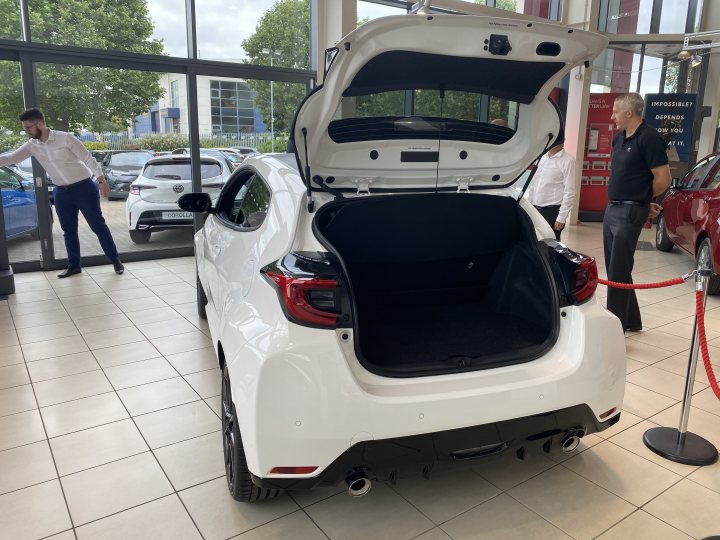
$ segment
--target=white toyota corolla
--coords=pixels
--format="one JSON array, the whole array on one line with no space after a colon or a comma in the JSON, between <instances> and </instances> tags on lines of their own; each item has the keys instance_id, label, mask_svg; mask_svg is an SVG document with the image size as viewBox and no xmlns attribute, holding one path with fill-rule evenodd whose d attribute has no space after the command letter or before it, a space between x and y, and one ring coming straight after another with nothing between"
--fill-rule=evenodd
<instances>
[{"instance_id":1,"label":"white toyota corolla","mask_svg":"<svg viewBox=\"0 0 720 540\"><path fill-rule=\"evenodd\" d=\"M347 482L351 495L365 494L374 480L393 480L404 475L428 475L437 468L472 464L490 456L512 451L522 458L528 447L575 449L581 436L605 429L619 420L625 381L624 337L618 320L596 301L597 263L556 243L551 228L521 196L529 178L525 172L556 140L562 129L559 114L547 95L572 68L591 61L608 43L604 37L550 23L474 16L410 15L377 19L358 28L327 53L325 82L301 104L292 130L296 154L250 157L233 175L214 204L207 194L187 194L179 201L183 210L208 213L205 225L195 236L199 314L206 316L222 373L223 440L227 480L232 497L246 501L268 498L284 490Z\"/></svg>"}]
</instances>

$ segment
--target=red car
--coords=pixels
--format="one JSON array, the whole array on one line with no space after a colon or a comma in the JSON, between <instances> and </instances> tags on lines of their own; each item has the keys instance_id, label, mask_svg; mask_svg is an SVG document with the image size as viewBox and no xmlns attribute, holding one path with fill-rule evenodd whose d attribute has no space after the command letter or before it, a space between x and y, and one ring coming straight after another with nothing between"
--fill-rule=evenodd
<instances>
[{"instance_id":1,"label":"red car","mask_svg":"<svg viewBox=\"0 0 720 540\"><path fill-rule=\"evenodd\" d=\"M662 251L669 251L676 245L693 257L700 263L710 263L714 274L720 272L720 152L704 157L680 181L674 181L662 200L663 212L658 216L656 232L656 248ZM720 276L712 275L709 284L709 294L720 294Z\"/></svg>"}]
</instances>

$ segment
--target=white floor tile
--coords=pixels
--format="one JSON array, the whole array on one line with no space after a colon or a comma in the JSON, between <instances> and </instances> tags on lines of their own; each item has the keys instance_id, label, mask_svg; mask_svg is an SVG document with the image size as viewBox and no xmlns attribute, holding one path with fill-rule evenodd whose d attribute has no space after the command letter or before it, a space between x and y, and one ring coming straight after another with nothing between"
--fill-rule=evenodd
<instances>
[{"instance_id":1,"label":"white floor tile","mask_svg":"<svg viewBox=\"0 0 720 540\"><path fill-rule=\"evenodd\" d=\"M269 501L265 504L252 504L235 502L229 495L224 477L219 479L204 483L180 492L180 497L206 540L224 539L244 532L296 511L298 507L289 497L285 496L275 500Z\"/></svg>"},{"instance_id":2,"label":"white floor tile","mask_svg":"<svg viewBox=\"0 0 720 540\"><path fill-rule=\"evenodd\" d=\"M63 477L61 481L64 489L73 523L78 526L126 509L151 501L172 493L172 487L150 451L138 455Z\"/></svg>"},{"instance_id":3,"label":"white floor tile","mask_svg":"<svg viewBox=\"0 0 720 540\"><path fill-rule=\"evenodd\" d=\"M71 524L64 498L61 490L59 481L55 480L12 492L0 496L0 522L2 534L5 538L16 540L32 540L42 538L69 529Z\"/></svg>"}]
</instances>

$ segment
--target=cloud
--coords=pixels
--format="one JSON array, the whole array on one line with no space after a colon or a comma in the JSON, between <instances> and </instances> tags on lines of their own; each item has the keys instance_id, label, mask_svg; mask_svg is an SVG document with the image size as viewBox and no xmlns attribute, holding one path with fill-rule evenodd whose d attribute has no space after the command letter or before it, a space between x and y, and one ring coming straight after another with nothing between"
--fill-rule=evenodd
<instances>
[{"instance_id":1,"label":"cloud","mask_svg":"<svg viewBox=\"0 0 720 540\"><path fill-rule=\"evenodd\" d=\"M242 40L252 35L262 15L275 4L275 0L197 0L196 5L197 33L197 42L199 57L203 59L238 61L246 56L241 44ZM163 38L166 52L172 56L187 57L186 21L184 0L148 0L148 9L154 25L153 38Z\"/></svg>"}]
</instances>

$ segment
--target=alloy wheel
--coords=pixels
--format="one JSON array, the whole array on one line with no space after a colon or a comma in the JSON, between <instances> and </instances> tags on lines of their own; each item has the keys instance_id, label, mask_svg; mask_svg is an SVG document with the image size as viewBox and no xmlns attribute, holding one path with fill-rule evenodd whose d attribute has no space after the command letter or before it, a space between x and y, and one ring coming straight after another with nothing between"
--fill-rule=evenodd
<instances>
[{"instance_id":1,"label":"alloy wheel","mask_svg":"<svg viewBox=\"0 0 720 540\"><path fill-rule=\"evenodd\" d=\"M234 462L235 448L234 425L235 421L230 388L230 381L227 373L223 373L222 384L222 391L221 404L222 408L223 448L226 476L228 487L232 490L235 478Z\"/></svg>"},{"instance_id":2,"label":"alloy wheel","mask_svg":"<svg viewBox=\"0 0 720 540\"><path fill-rule=\"evenodd\" d=\"M661 214L658 219L656 230L656 245L660 245L664 242L665 229L664 216Z\"/></svg>"},{"instance_id":3,"label":"alloy wheel","mask_svg":"<svg viewBox=\"0 0 720 540\"><path fill-rule=\"evenodd\" d=\"M707 268L711 268L710 257L710 246L708 242L704 241L701 245L699 251L697 255L697 268L700 269Z\"/></svg>"}]
</instances>

